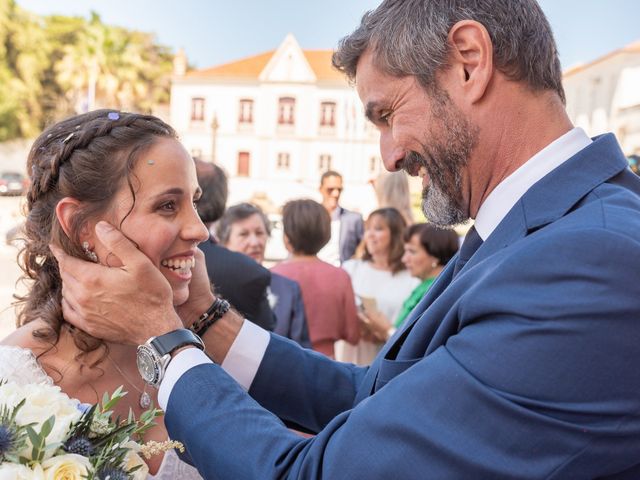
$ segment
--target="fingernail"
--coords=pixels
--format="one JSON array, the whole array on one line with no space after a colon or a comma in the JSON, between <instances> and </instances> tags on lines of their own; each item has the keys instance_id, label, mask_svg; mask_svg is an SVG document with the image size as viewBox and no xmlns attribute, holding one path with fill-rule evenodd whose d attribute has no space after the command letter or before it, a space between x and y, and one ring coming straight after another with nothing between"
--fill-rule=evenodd
<instances>
[{"instance_id":1,"label":"fingernail","mask_svg":"<svg viewBox=\"0 0 640 480\"><path fill-rule=\"evenodd\" d=\"M105 234L110 232L114 230L114 227L108 223L103 221L99 221L96 225L95 229L98 234Z\"/></svg>"}]
</instances>

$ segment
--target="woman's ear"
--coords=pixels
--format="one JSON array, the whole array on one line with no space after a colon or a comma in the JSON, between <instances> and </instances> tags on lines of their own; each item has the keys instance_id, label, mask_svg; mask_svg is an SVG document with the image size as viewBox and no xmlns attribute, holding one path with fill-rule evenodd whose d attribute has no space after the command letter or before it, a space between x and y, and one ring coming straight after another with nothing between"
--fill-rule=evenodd
<instances>
[{"instance_id":1,"label":"woman's ear","mask_svg":"<svg viewBox=\"0 0 640 480\"><path fill-rule=\"evenodd\" d=\"M289 253L293 253L293 249L287 235L283 233L283 242L286 249Z\"/></svg>"},{"instance_id":2,"label":"woman's ear","mask_svg":"<svg viewBox=\"0 0 640 480\"><path fill-rule=\"evenodd\" d=\"M74 216L78 214L78 212L82 205L80 201L71 197L65 197L58 202L55 210L56 216L61 227L67 236L67 237L71 238L71 227ZM90 236L89 229L83 226L80 234L80 241L87 240Z\"/></svg>"}]
</instances>

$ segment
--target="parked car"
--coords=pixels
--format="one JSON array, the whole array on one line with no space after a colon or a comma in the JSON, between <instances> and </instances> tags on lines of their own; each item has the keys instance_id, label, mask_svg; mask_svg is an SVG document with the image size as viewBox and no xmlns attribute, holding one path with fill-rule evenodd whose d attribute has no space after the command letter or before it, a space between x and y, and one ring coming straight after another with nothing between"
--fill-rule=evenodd
<instances>
[{"instance_id":1,"label":"parked car","mask_svg":"<svg viewBox=\"0 0 640 480\"><path fill-rule=\"evenodd\" d=\"M1 173L0 174L0 195L6 196L15 195L21 195L27 191L28 181L24 175L18 172L10 172L6 171Z\"/></svg>"}]
</instances>

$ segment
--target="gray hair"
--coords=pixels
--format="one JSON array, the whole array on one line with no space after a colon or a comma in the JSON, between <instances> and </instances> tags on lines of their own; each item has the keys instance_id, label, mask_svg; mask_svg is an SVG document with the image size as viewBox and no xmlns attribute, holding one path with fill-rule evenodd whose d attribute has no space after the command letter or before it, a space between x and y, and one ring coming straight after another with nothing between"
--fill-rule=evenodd
<instances>
[{"instance_id":1,"label":"gray hair","mask_svg":"<svg viewBox=\"0 0 640 480\"><path fill-rule=\"evenodd\" d=\"M271 232L269 219L263 211L256 205L249 203L240 203L227 209L220 219L216 227L216 233L220 242L224 245L228 243L233 225L238 222L246 219L254 215L258 215L263 222L267 235L270 236Z\"/></svg>"},{"instance_id":2,"label":"gray hair","mask_svg":"<svg viewBox=\"0 0 640 480\"><path fill-rule=\"evenodd\" d=\"M376 9L366 13L355 31L341 40L332 60L334 67L346 74L351 81L355 80L357 63L364 52L371 47L375 64L386 73L397 77L414 76L428 92L434 85L436 71L447 66L448 43L447 38L451 27L462 20L474 20L482 24L487 29L493 44L494 63L499 70L512 80L523 81L534 91L553 90L565 101L560 64L557 49L549 23L536 0L384 0Z\"/></svg>"}]
</instances>

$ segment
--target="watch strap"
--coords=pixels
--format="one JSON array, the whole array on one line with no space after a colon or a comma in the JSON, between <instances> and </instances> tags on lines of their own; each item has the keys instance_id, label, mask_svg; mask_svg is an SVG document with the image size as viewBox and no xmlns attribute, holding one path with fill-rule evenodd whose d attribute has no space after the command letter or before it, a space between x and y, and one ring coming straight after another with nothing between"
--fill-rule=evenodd
<instances>
[{"instance_id":1,"label":"watch strap","mask_svg":"<svg viewBox=\"0 0 640 480\"><path fill-rule=\"evenodd\" d=\"M178 329L153 338L149 342L159 355L162 356L167 355L180 348L188 345L192 345L204 351L204 344L198 335L188 329Z\"/></svg>"}]
</instances>

